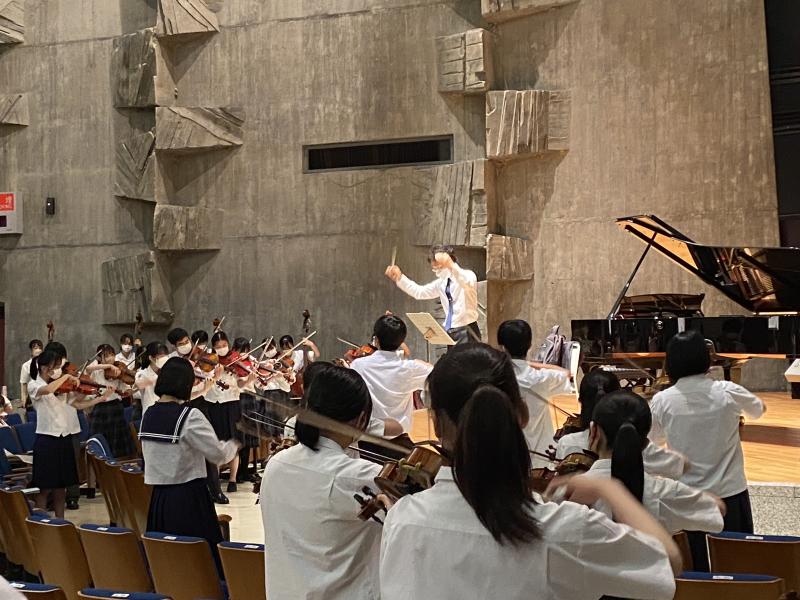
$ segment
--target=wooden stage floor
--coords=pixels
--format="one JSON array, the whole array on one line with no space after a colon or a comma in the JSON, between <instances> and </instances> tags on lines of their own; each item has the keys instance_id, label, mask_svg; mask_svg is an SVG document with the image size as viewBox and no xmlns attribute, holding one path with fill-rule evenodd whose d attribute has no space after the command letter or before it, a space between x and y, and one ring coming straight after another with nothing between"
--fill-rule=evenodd
<instances>
[{"instance_id":1,"label":"wooden stage floor","mask_svg":"<svg viewBox=\"0 0 800 600\"><path fill-rule=\"evenodd\" d=\"M742 432L743 449L745 457L745 468L748 481L752 483L785 483L800 484L800 400L792 400L788 393L767 392L759 394L767 406L766 414L758 421L747 421ZM433 429L429 427L423 410L415 413L412 438L418 441L433 438ZM577 400L572 396L558 396L555 403L560 407L576 414L578 410ZM551 412L557 427L564 419L563 414Z\"/></svg>"}]
</instances>

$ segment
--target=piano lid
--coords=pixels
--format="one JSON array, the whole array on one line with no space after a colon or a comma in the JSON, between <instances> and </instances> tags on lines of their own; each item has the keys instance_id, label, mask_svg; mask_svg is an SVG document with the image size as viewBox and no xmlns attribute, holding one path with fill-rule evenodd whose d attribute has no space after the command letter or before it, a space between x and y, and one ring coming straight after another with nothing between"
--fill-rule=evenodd
<instances>
[{"instance_id":1,"label":"piano lid","mask_svg":"<svg viewBox=\"0 0 800 600\"><path fill-rule=\"evenodd\" d=\"M787 313L800 311L800 248L788 247L759 248L755 247L730 247L701 245L652 214L617 219L618 226L648 244L665 256L719 290L729 298L753 313Z\"/></svg>"}]
</instances>

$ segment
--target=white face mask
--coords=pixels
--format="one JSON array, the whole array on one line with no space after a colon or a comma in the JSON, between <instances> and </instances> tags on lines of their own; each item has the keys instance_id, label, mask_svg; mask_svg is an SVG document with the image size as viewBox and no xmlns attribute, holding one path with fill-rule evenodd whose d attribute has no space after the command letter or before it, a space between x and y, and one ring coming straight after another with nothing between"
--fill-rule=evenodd
<instances>
[{"instance_id":1,"label":"white face mask","mask_svg":"<svg viewBox=\"0 0 800 600\"><path fill-rule=\"evenodd\" d=\"M216 354L220 357L224 357L229 353L229 349L227 345L216 350Z\"/></svg>"},{"instance_id":2,"label":"white face mask","mask_svg":"<svg viewBox=\"0 0 800 600\"><path fill-rule=\"evenodd\" d=\"M60 367L53 370L50 375L50 380L54 381L58 379L62 376L62 370Z\"/></svg>"},{"instance_id":3,"label":"white face mask","mask_svg":"<svg viewBox=\"0 0 800 600\"><path fill-rule=\"evenodd\" d=\"M167 356L160 356L155 360L155 364L158 369L161 369L167 361L169 357Z\"/></svg>"},{"instance_id":4,"label":"white face mask","mask_svg":"<svg viewBox=\"0 0 800 600\"><path fill-rule=\"evenodd\" d=\"M203 351L204 352L206 350L207 346L206 344L198 344L197 348L201 351Z\"/></svg>"},{"instance_id":5,"label":"white face mask","mask_svg":"<svg viewBox=\"0 0 800 600\"><path fill-rule=\"evenodd\" d=\"M271 358L275 357L277 354L277 350L274 348L270 348L272 349L267 350L265 354L266 357Z\"/></svg>"},{"instance_id":6,"label":"white face mask","mask_svg":"<svg viewBox=\"0 0 800 600\"><path fill-rule=\"evenodd\" d=\"M192 347L191 343L185 343L187 344L182 344L177 346L177 350L179 354L184 355L186 355L190 353L192 349Z\"/></svg>"},{"instance_id":7,"label":"white face mask","mask_svg":"<svg viewBox=\"0 0 800 600\"><path fill-rule=\"evenodd\" d=\"M133 348L132 345L126 344L125 344L121 346L121 348L122 352L126 354L130 353Z\"/></svg>"},{"instance_id":8,"label":"white face mask","mask_svg":"<svg viewBox=\"0 0 800 600\"><path fill-rule=\"evenodd\" d=\"M432 270L435 276L439 279L443 279L448 277L448 272L446 269L436 268L432 268Z\"/></svg>"},{"instance_id":9,"label":"white face mask","mask_svg":"<svg viewBox=\"0 0 800 600\"><path fill-rule=\"evenodd\" d=\"M32 350L32 357L38 357L43 351L42 349L37 347Z\"/></svg>"}]
</instances>

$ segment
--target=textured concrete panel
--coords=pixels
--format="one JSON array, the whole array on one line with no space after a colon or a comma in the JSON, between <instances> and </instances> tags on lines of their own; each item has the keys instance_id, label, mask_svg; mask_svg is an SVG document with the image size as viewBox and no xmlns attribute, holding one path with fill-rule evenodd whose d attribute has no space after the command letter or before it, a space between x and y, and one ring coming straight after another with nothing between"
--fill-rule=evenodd
<instances>
[{"instance_id":1,"label":"textured concrete panel","mask_svg":"<svg viewBox=\"0 0 800 600\"><path fill-rule=\"evenodd\" d=\"M534 274L534 254L532 242L520 238L489 234L486 242L487 256L487 281L516 281L532 279Z\"/></svg>"},{"instance_id":2,"label":"textured concrete panel","mask_svg":"<svg viewBox=\"0 0 800 600\"><path fill-rule=\"evenodd\" d=\"M188 153L239 146L243 145L242 134L242 126L244 119L244 112L241 108L222 107L218 108L202 107L158 107L156 111L156 150L175 153Z\"/></svg>"},{"instance_id":3,"label":"textured concrete panel","mask_svg":"<svg viewBox=\"0 0 800 600\"><path fill-rule=\"evenodd\" d=\"M445 93L484 93L492 87L494 79L491 50L492 44L492 36L488 31L481 29L475 29L463 33L437 38L439 85L439 91Z\"/></svg>"},{"instance_id":4,"label":"textured concrete panel","mask_svg":"<svg viewBox=\"0 0 800 600\"><path fill-rule=\"evenodd\" d=\"M159 0L156 34L161 37L181 36L214 33L219 32L219 24L216 16L208 7L203 0Z\"/></svg>"},{"instance_id":5,"label":"textured concrete panel","mask_svg":"<svg viewBox=\"0 0 800 600\"><path fill-rule=\"evenodd\" d=\"M173 104L175 93L175 86L153 29L146 29L135 33L115 38L113 44L112 69L112 84L114 88L114 106L119 108L128 107L153 107L157 105Z\"/></svg>"},{"instance_id":6,"label":"textured concrete panel","mask_svg":"<svg viewBox=\"0 0 800 600\"><path fill-rule=\"evenodd\" d=\"M23 0L0 0L0 45L22 43L24 39L25 26L24 21L24 9Z\"/></svg>"},{"instance_id":7,"label":"textured concrete panel","mask_svg":"<svg viewBox=\"0 0 800 600\"><path fill-rule=\"evenodd\" d=\"M155 252L148 252L137 255L102 262L103 324L130 324L135 322L137 314L142 314L144 324L171 324L174 315L171 304L169 285L158 256Z\"/></svg>"},{"instance_id":8,"label":"textured concrete panel","mask_svg":"<svg viewBox=\"0 0 800 600\"><path fill-rule=\"evenodd\" d=\"M426 246L439 243L444 243L460 246L468 246L481 247L485 246L495 198L494 167L488 160L482 159L439 166L434 169L432 194L428 196L422 195L417 205L417 215L420 226L417 230L416 244Z\"/></svg>"},{"instance_id":9,"label":"textured concrete panel","mask_svg":"<svg viewBox=\"0 0 800 600\"><path fill-rule=\"evenodd\" d=\"M568 148L569 138L570 95L566 91L528 90L518 91L512 90L488 92L486 98L486 146L487 156L492 159L508 160L531 154L536 154L553 150L564 150Z\"/></svg>"},{"instance_id":10,"label":"textured concrete panel","mask_svg":"<svg viewBox=\"0 0 800 600\"><path fill-rule=\"evenodd\" d=\"M490 22L497 23L527 16L576 2L578 0L481 0L481 11L484 18Z\"/></svg>"},{"instance_id":11,"label":"textured concrete panel","mask_svg":"<svg viewBox=\"0 0 800 600\"><path fill-rule=\"evenodd\" d=\"M9 95L0 95L0 124L26 126L30 124L29 114L28 99L25 94L13 94Z\"/></svg>"},{"instance_id":12,"label":"textured concrete panel","mask_svg":"<svg viewBox=\"0 0 800 600\"><path fill-rule=\"evenodd\" d=\"M136 199L155 202L155 181L156 175L155 130L142 132L138 131L131 131L128 137L118 142L116 150L116 169L114 195L131 199Z\"/></svg>"},{"instance_id":13,"label":"textured concrete panel","mask_svg":"<svg viewBox=\"0 0 800 600\"><path fill-rule=\"evenodd\" d=\"M154 243L156 248L160 250L182 251L215 250L221 247L219 232L224 213L223 209L212 209L196 207L188 207L158 204L155 209L154 220Z\"/></svg>"}]
</instances>

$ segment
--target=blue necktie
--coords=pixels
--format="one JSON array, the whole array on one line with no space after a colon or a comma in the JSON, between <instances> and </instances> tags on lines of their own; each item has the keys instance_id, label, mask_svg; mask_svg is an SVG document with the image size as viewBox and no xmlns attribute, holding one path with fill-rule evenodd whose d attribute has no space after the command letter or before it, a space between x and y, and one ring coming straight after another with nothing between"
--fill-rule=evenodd
<instances>
[{"instance_id":1,"label":"blue necktie","mask_svg":"<svg viewBox=\"0 0 800 600\"><path fill-rule=\"evenodd\" d=\"M450 330L452 326L453 314L453 301L452 296L450 292L451 281L448 277L445 289L445 294L448 301L448 305L447 314L444 326L444 330Z\"/></svg>"}]
</instances>

